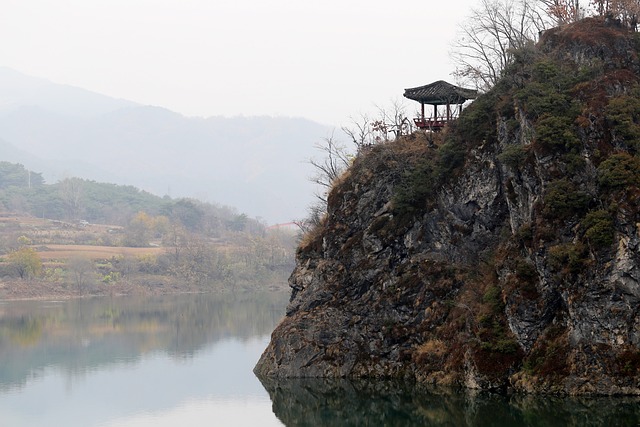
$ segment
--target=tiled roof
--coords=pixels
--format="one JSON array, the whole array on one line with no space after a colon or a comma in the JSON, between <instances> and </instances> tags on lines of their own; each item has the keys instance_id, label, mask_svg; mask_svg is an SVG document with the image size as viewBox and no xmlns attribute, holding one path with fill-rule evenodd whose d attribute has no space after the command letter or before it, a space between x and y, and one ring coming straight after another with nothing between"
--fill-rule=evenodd
<instances>
[{"instance_id":1,"label":"tiled roof","mask_svg":"<svg viewBox=\"0 0 640 427\"><path fill-rule=\"evenodd\" d=\"M438 105L451 104L462 104L467 100L477 98L477 90L468 89L453 85L445 81L440 80L427 85L414 88L405 89L404 97L426 104Z\"/></svg>"}]
</instances>

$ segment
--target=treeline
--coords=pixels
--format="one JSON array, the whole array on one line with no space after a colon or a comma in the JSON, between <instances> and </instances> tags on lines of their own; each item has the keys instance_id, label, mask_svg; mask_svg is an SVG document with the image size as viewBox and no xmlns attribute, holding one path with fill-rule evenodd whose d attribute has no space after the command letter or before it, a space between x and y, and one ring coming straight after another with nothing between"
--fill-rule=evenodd
<instances>
[{"instance_id":1,"label":"treeline","mask_svg":"<svg viewBox=\"0 0 640 427\"><path fill-rule=\"evenodd\" d=\"M55 184L45 184L40 175L26 170L20 165L8 166L6 162L0 162L0 208L13 212L28 213L37 217L67 221L84 220L95 223L104 223L124 226L131 217L140 210L152 213L158 212L165 204L173 202L129 186L99 183L78 178L67 178ZM27 175L32 177L28 183ZM21 174L23 179L17 179Z\"/></svg>"},{"instance_id":2,"label":"treeline","mask_svg":"<svg viewBox=\"0 0 640 427\"><path fill-rule=\"evenodd\" d=\"M26 213L36 217L73 222L82 220L92 223L126 226L141 212L153 217L162 216L194 233L215 237L227 231L262 230L264 226L246 215L237 213L235 209L186 198L173 199L167 196L160 197L134 187L92 181L73 177L64 179L54 184L46 184L40 173L28 171L23 165L0 161L0 210L15 212Z\"/></svg>"},{"instance_id":3,"label":"treeline","mask_svg":"<svg viewBox=\"0 0 640 427\"><path fill-rule=\"evenodd\" d=\"M124 246L117 256L105 251L103 255L96 256L94 247L91 255L82 252L43 261L42 256L47 256L46 246L35 240L31 231L27 230L16 239L3 238L0 244L0 280L19 281L31 286L35 283L48 284L72 294L102 293L116 285L140 285L162 293L163 288L175 291L231 290L247 289L286 288L286 282L294 264L293 257L295 238L294 234L277 231L267 231L261 235L237 233L221 242L191 233L173 226L167 238L162 240L163 247L148 253L132 254ZM35 249L45 248L45 253Z\"/></svg>"},{"instance_id":4,"label":"treeline","mask_svg":"<svg viewBox=\"0 0 640 427\"><path fill-rule=\"evenodd\" d=\"M78 178L67 178L55 184L45 184L41 174L27 171L22 165L0 162L0 213L24 214L50 225L22 227L17 223L5 223L0 229L0 277L31 281L43 281L92 291L98 286L124 282L135 283L157 283L232 288L284 284L293 266L296 235L292 232L268 229L265 223L229 208L186 198L159 197L133 187L99 183ZM134 256L123 250L120 256L104 256L100 259L76 256L42 262L37 251L51 244L133 248L163 248L158 253ZM94 224L110 225L101 228Z\"/></svg>"}]
</instances>

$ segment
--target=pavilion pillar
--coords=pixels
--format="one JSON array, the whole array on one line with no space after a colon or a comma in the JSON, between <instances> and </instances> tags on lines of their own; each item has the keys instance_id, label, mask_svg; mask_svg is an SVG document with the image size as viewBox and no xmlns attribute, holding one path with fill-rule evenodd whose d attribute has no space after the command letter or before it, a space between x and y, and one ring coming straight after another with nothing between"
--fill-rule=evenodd
<instances>
[{"instance_id":1,"label":"pavilion pillar","mask_svg":"<svg viewBox=\"0 0 640 427\"><path fill-rule=\"evenodd\" d=\"M423 124L425 121L425 104L423 103L421 103L421 117Z\"/></svg>"}]
</instances>

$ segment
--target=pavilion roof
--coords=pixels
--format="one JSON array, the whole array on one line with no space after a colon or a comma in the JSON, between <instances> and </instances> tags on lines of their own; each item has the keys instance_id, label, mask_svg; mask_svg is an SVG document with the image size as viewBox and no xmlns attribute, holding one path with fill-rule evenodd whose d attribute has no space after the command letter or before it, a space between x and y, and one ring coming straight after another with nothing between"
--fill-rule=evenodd
<instances>
[{"instance_id":1,"label":"pavilion roof","mask_svg":"<svg viewBox=\"0 0 640 427\"><path fill-rule=\"evenodd\" d=\"M454 85L442 80L440 80L433 83L423 86L413 88L405 89L404 97L417 101L424 104L438 105L453 104L461 104L470 99L475 99L478 94L476 90L468 89Z\"/></svg>"}]
</instances>

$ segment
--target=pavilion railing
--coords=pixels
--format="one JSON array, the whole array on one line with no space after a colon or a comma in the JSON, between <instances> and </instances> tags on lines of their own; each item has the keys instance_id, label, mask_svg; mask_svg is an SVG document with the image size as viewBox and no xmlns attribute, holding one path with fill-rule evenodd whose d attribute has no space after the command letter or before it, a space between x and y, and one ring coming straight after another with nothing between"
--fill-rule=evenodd
<instances>
[{"instance_id":1,"label":"pavilion railing","mask_svg":"<svg viewBox=\"0 0 640 427\"><path fill-rule=\"evenodd\" d=\"M454 120L453 118L447 119L446 117L428 118L423 118L419 117L414 119L414 123L418 128L423 129L440 129L444 127L449 121Z\"/></svg>"}]
</instances>

